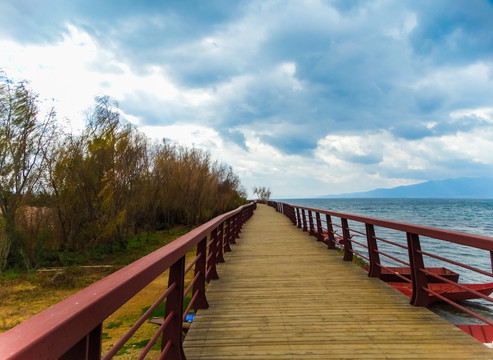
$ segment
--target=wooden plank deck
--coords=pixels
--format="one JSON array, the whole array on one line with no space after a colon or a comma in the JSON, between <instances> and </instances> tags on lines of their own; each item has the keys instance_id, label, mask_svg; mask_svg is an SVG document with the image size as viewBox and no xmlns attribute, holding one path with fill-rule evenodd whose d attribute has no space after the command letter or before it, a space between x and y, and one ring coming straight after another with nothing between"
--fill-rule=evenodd
<instances>
[{"instance_id":1,"label":"wooden plank deck","mask_svg":"<svg viewBox=\"0 0 493 360\"><path fill-rule=\"evenodd\" d=\"M238 244L233 246L233 252L226 254L226 263L218 265L219 280L213 280L206 292L210 309L199 311L184 342L186 359L429 359L493 359L493 351L425 308L409 306L408 298L378 279L368 278L365 271L354 264L342 261L342 256L295 227L285 217L266 206L259 206L254 215L243 228Z\"/></svg>"}]
</instances>

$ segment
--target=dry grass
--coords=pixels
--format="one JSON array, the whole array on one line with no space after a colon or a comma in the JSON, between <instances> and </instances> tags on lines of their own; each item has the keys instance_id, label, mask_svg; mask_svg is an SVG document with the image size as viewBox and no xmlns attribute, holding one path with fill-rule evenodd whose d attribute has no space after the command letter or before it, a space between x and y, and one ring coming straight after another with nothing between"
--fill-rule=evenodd
<instances>
[{"instance_id":1,"label":"dry grass","mask_svg":"<svg viewBox=\"0 0 493 360\"><path fill-rule=\"evenodd\" d=\"M69 280L57 287L52 283L53 273L25 273L10 277L6 277L0 281L0 332L4 332L25 320L53 305L102 278L110 274L114 269L101 269L68 269L66 277Z\"/></svg>"}]
</instances>

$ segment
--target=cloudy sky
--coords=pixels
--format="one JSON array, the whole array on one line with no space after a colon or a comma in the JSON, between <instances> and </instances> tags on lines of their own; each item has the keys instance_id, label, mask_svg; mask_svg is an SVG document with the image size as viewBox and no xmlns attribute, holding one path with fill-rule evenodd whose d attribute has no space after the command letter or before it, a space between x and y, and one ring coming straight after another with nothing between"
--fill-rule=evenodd
<instances>
[{"instance_id":1,"label":"cloudy sky","mask_svg":"<svg viewBox=\"0 0 493 360\"><path fill-rule=\"evenodd\" d=\"M312 196L360 191L417 183L425 180L493 175L493 2L485 0L409 0L308 0L216 1L2 0L0 4L0 67L11 78L29 80L42 99L54 102L60 119L68 119L74 129L82 127L85 110L92 105L95 95L108 95L118 102L124 117L152 138L166 138L209 150L215 158L232 166L250 193L253 186L269 186L275 198Z\"/></svg>"}]
</instances>

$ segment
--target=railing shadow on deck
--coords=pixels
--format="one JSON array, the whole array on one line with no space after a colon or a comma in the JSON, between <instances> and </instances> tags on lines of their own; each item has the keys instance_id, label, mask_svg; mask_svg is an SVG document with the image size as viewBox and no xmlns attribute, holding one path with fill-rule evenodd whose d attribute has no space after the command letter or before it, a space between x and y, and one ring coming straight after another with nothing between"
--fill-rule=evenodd
<instances>
[{"instance_id":1,"label":"railing shadow on deck","mask_svg":"<svg viewBox=\"0 0 493 360\"><path fill-rule=\"evenodd\" d=\"M427 267L424 263L443 264L451 266L463 276L464 272L474 274L473 278L493 278L493 238L405 223L299 206L280 202L270 201L268 205L287 216L293 224L327 245L329 249L339 248L343 253L343 260L352 261L355 255L367 263L368 276L380 278L410 297L410 304L417 306L427 306L434 301L443 301L479 320L489 327L488 332L493 334L493 321L465 307L461 300L477 298L493 304L493 297L487 296L493 288L492 282L475 287L458 281L459 274L445 268ZM440 248L440 244L447 243L458 247L457 251L464 249L474 249L476 263L486 264L487 269L448 258L442 253L432 253L432 250L422 251L429 242L439 243L434 249ZM338 218L340 222L335 222L333 218ZM442 292L446 286L448 291ZM394 239L400 236L400 240Z\"/></svg>"},{"instance_id":2,"label":"railing shadow on deck","mask_svg":"<svg viewBox=\"0 0 493 360\"><path fill-rule=\"evenodd\" d=\"M205 282L217 278L216 263L224 262L223 253L231 251L230 244L234 244L239 235L242 226L252 215L257 203L250 203L213 219L165 246L77 293L0 335L0 359L110 359L118 352L161 303L166 300L165 314L162 324L141 353L139 359L143 359L155 343L161 338L161 351L159 359L185 359L182 346L182 327L184 319L193 306L194 310L208 308L205 292ZM116 344L102 358L102 322L156 278L169 269L168 288ZM185 254L196 247L196 257L185 270ZM194 277L185 290L185 274L194 269ZM188 307L184 310L184 299L191 290L193 295Z\"/></svg>"}]
</instances>

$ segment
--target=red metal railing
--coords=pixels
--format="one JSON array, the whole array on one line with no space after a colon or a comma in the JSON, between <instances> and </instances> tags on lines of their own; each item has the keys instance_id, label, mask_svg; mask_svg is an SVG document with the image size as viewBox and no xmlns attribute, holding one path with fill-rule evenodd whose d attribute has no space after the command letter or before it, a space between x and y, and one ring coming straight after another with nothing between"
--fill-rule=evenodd
<instances>
[{"instance_id":1,"label":"red metal railing","mask_svg":"<svg viewBox=\"0 0 493 360\"><path fill-rule=\"evenodd\" d=\"M116 354L162 302L166 300L165 313L162 324L138 357L142 360L161 336L161 353L159 359L185 359L182 347L182 322L192 307L196 310L208 307L205 291L205 282L211 279L218 279L216 264L224 261L223 252L231 251L230 244L234 244L239 235L242 226L251 216L257 204L252 203L217 217L165 246L77 293L0 335L0 359L101 359L102 331L102 322L162 273L169 269L168 288L102 359L110 359ZM196 246L196 257L185 270L185 255ZM185 290L185 274L194 269L194 277ZM187 309L183 310L184 299L191 290L192 297Z\"/></svg>"},{"instance_id":2,"label":"red metal railing","mask_svg":"<svg viewBox=\"0 0 493 360\"><path fill-rule=\"evenodd\" d=\"M446 264L460 270L475 274L475 277L489 278L493 277L493 238L405 223L293 205L279 202L268 202L271 206L288 217L294 225L325 243L331 249L338 247L343 250L343 260L352 261L354 255L367 262L368 276L383 278L383 273L392 274L405 284L412 284L410 291L411 304L418 306L428 306L432 300L441 300L493 327L493 321L475 312L435 290L434 283L449 284L451 289L466 292L477 298L493 303L493 299L455 279L448 278L434 272L425 266L425 262ZM440 254L422 250L421 246L437 240L451 244L477 250L487 269L483 269L448 258ZM406 276L396 270L395 265L410 269L410 276ZM332 218L339 218L339 223L334 222ZM380 235L375 233L386 234L387 239ZM406 237L400 240L395 240L403 235ZM390 235L394 240L388 240Z\"/></svg>"}]
</instances>

